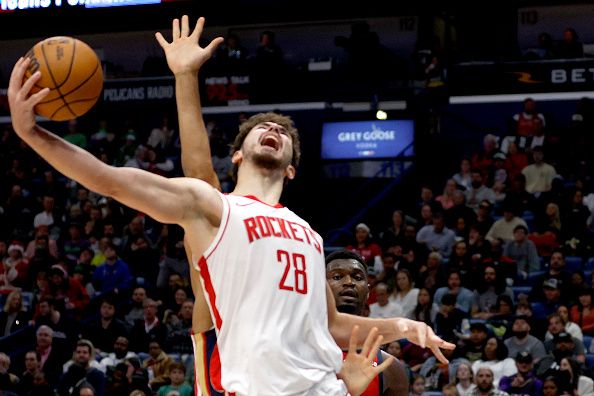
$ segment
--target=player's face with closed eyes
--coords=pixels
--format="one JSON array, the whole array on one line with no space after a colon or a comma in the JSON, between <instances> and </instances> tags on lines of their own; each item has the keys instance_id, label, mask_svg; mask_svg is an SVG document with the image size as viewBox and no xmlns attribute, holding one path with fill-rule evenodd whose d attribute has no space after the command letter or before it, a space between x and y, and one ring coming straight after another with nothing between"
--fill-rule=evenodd
<instances>
[{"instance_id":1,"label":"player's face with closed eyes","mask_svg":"<svg viewBox=\"0 0 594 396\"><path fill-rule=\"evenodd\" d=\"M368 296L369 290L366 271L362 264L353 259L336 259L327 264L327 280L336 301L337 309L341 312L345 312L359 314L363 308Z\"/></svg>"}]
</instances>

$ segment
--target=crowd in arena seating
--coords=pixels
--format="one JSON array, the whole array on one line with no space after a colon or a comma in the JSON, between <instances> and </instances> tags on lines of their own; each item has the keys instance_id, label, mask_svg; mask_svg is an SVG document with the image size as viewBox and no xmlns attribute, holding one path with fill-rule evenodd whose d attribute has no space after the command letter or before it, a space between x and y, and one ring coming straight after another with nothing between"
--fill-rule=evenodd
<instances>
[{"instance_id":1,"label":"crowd in arena seating","mask_svg":"<svg viewBox=\"0 0 594 396\"><path fill-rule=\"evenodd\" d=\"M592 221L593 196L589 188L589 147L585 134L589 121L587 112L574 115L571 126L574 133L560 141L548 129L533 100L526 99L522 112L512 118L507 136L485 135L483 149L460 161L460 170L443 182L443 191L425 184L416 203L393 211L390 225L378 233L362 222L355 227L353 243L346 247L359 253L368 264L372 289L368 301L370 317L403 316L430 324L441 337L458 345L455 351L444 351L451 363L443 366L430 351L403 340L386 345L385 350L399 358L410 371L411 396L430 391L469 396L492 390L492 394L568 394L593 395L594 319L592 272L594 265ZM109 395L150 394L166 395L173 390L184 396L192 393L193 375L191 328L193 299L181 228L162 224L107 197L102 197L58 174L14 136L7 124L1 137L0 170L4 181L0 193L0 302L0 389L20 395L81 394ZM69 122L66 137L111 164L134 166L167 176L180 175L177 135L165 116L159 126L142 135L131 130L119 139L103 121L94 135L79 132L75 121ZM225 134L209 123L214 165L228 192L232 186ZM558 151L585 140L570 159ZM557 393L544 392L555 386Z\"/></svg>"}]
</instances>

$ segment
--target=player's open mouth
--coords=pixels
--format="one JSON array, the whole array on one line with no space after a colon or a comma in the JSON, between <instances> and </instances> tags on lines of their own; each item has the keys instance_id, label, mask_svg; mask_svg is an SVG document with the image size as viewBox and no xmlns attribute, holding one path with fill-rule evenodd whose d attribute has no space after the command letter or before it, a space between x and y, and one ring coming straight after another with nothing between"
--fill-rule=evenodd
<instances>
[{"instance_id":1,"label":"player's open mouth","mask_svg":"<svg viewBox=\"0 0 594 396\"><path fill-rule=\"evenodd\" d=\"M280 143L276 136L272 134L267 134L269 135L264 135L261 140L261 145L273 148L273 149L278 150L280 146Z\"/></svg>"}]
</instances>

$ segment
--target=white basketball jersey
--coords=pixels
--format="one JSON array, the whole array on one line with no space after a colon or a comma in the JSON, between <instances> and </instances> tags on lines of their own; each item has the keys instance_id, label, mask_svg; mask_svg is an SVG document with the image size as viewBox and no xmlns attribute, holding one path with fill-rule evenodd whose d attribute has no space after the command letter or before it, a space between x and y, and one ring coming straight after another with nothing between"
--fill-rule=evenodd
<instances>
[{"instance_id":1,"label":"white basketball jersey","mask_svg":"<svg viewBox=\"0 0 594 396\"><path fill-rule=\"evenodd\" d=\"M223 212L220 228L214 240L202 257L193 259L199 270L217 332L217 341L221 364L220 382L226 392L258 396L301 395L329 375L339 372L342 362L342 354L328 330L326 296L325 264L322 238L303 220L290 210L279 205L270 206L254 198L221 194L223 203Z\"/></svg>"}]
</instances>

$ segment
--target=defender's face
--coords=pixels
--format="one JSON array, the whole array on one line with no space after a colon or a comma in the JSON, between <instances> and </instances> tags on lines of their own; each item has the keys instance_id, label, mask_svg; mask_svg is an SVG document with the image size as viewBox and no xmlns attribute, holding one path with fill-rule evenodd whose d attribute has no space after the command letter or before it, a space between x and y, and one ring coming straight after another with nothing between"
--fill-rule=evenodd
<instances>
[{"instance_id":1,"label":"defender's face","mask_svg":"<svg viewBox=\"0 0 594 396\"><path fill-rule=\"evenodd\" d=\"M326 274L328 283L336 301L336 305L339 310L343 308L351 312L358 312L362 309L368 296L369 290L366 273L362 264L352 259L337 259L332 261L328 264Z\"/></svg>"}]
</instances>

